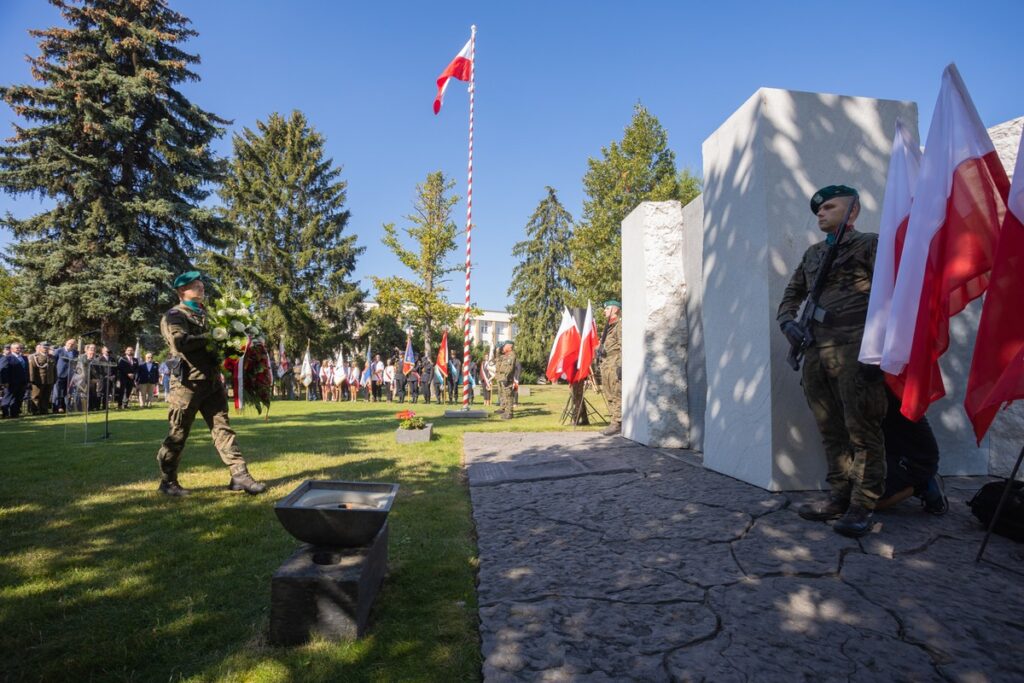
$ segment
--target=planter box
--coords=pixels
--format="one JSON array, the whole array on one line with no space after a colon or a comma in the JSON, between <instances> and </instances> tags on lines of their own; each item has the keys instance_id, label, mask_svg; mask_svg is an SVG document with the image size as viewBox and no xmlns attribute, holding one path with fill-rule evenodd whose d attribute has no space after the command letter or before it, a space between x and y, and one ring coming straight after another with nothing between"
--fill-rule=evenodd
<instances>
[{"instance_id":1,"label":"planter box","mask_svg":"<svg viewBox=\"0 0 1024 683\"><path fill-rule=\"evenodd\" d=\"M400 444L427 442L431 440L432 434L432 423L427 423L424 429L397 429L395 433L396 437L396 442Z\"/></svg>"}]
</instances>

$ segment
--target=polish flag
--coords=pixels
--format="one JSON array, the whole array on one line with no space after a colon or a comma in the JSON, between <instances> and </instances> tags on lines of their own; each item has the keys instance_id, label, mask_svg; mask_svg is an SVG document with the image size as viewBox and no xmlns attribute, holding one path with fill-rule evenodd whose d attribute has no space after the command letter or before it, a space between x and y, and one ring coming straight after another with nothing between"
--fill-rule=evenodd
<instances>
[{"instance_id":1,"label":"polish flag","mask_svg":"<svg viewBox=\"0 0 1024 683\"><path fill-rule=\"evenodd\" d=\"M1021 313L1021 297L1024 292L1024 138L1022 138L1008 200L1006 213L1000 234L989 285L982 313L966 392L965 409L972 423L979 444L1003 404L1024 397L1024 317Z\"/></svg>"},{"instance_id":2,"label":"polish flag","mask_svg":"<svg viewBox=\"0 0 1024 683\"><path fill-rule=\"evenodd\" d=\"M580 381L589 376L592 361L599 343L599 337L594 318L591 303L592 302L588 301L588 306L582 330L582 334L577 361L576 370L577 374L576 381Z\"/></svg>"},{"instance_id":3,"label":"polish flag","mask_svg":"<svg viewBox=\"0 0 1024 683\"><path fill-rule=\"evenodd\" d=\"M580 334L575 322L568 309L564 308L560 325L550 353L545 375L553 384L564 375L570 383L576 381L576 358L579 352L580 344Z\"/></svg>"},{"instance_id":4,"label":"polish flag","mask_svg":"<svg viewBox=\"0 0 1024 683\"><path fill-rule=\"evenodd\" d=\"M886 328L888 323L900 257L905 239L912 200L912 193L919 173L921 154L918 145L902 122L897 120L886 184L884 203L882 209L878 244L864 333L858 359L863 363L877 365L881 362Z\"/></svg>"},{"instance_id":5,"label":"polish flag","mask_svg":"<svg viewBox=\"0 0 1024 683\"><path fill-rule=\"evenodd\" d=\"M937 360L949 346L949 319L985 291L988 283L994 249L1005 211L1009 183L993 145L955 65L946 68L921 164L885 336L881 368L894 376L905 372L901 413L912 421L920 420L931 402L945 395Z\"/></svg>"},{"instance_id":6,"label":"polish flag","mask_svg":"<svg viewBox=\"0 0 1024 683\"><path fill-rule=\"evenodd\" d=\"M441 74L437 80L438 91L433 104L433 110L436 116L439 112L443 102L443 98L451 77L463 81L470 81L473 67L472 44L472 37Z\"/></svg>"}]
</instances>

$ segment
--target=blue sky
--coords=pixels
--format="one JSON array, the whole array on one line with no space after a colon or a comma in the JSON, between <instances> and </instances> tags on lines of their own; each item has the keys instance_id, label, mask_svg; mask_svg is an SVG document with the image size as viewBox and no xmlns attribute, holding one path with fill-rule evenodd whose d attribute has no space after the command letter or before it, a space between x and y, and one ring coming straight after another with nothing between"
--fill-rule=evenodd
<instances>
[{"instance_id":1,"label":"blue sky","mask_svg":"<svg viewBox=\"0 0 1024 683\"><path fill-rule=\"evenodd\" d=\"M327 149L349 184L350 227L366 251L357 265L357 277L401 272L399 264L381 243L381 223L401 220L411 209L415 185L438 168L456 179L458 195L465 196L467 101L465 84L452 83L440 116L431 113L437 75L468 39L470 24L478 24L474 186L473 301L485 308L504 308L513 265L509 252L550 184L574 217L580 217L587 159L621 135L638 100L648 107L666 128L679 165L701 172L700 143L760 86L918 101L923 140L945 64L955 60L987 126L1024 114L1019 27L1024 25L1024 2L862 2L834 5L818 2L519 2L373 3L344 1L170 0L173 7L190 18L200 35L185 48L201 56L200 81L184 89L197 104L233 121L231 131L251 126L271 113L300 109L327 139ZM58 24L58 12L42 0L0 0L0 84L25 83L30 78L23 56L38 52L26 30ZM26 216L39 205L0 193L0 210ZM9 136L13 112L0 104L0 135ZM451 281L452 301L462 300L461 275ZM230 133L217 146L218 153L230 154ZM464 226L465 210L461 203L454 212L459 225ZM0 233L0 248L6 247L11 235ZM464 242L452 261L464 260Z\"/></svg>"}]
</instances>

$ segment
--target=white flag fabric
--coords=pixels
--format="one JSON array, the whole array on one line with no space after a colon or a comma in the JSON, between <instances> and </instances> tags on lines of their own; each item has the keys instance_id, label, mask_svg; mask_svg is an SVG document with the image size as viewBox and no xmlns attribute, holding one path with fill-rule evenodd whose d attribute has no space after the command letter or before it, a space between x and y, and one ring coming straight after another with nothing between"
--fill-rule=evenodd
<instances>
[{"instance_id":1,"label":"white flag fabric","mask_svg":"<svg viewBox=\"0 0 1024 683\"><path fill-rule=\"evenodd\" d=\"M342 385L346 378L343 350L339 348L336 358L333 379L333 383L337 386Z\"/></svg>"},{"instance_id":2,"label":"white flag fabric","mask_svg":"<svg viewBox=\"0 0 1024 683\"><path fill-rule=\"evenodd\" d=\"M300 373L303 385L309 387L313 382L313 374L309 350L307 347L303 360Z\"/></svg>"},{"instance_id":3,"label":"white flag fabric","mask_svg":"<svg viewBox=\"0 0 1024 683\"><path fill-rule=\"evenodd\" d=\"M863 363L877 365L881 362L885 337L897 275L899 258L905 238L911 208L913 192L920 168L921 154L919 146L901 120L897 119L881 216L878 245L863 339L859 359Z\"/></svg>"}]
</instances>

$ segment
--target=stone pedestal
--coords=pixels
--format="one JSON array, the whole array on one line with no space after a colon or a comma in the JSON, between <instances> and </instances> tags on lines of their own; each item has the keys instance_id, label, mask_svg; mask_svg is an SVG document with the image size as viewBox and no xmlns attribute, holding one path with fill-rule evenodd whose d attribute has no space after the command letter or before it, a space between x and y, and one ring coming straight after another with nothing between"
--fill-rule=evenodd
<instances>
[{"instance_id":1,"label":"stone pedestal","mask_svg":"<svg viewBox=\"0 0 1024 683\"><path fill-rule=\"evenodd\" d=\"M918 116L915 103L767 89L760 89L704 142L703 333L708 387L704 437L704 466L770 490L815 489L824 485L825 463L819 435L799 383L799 375L785 363L788 347L775 322L776 309L791 274L806 248L822 238L807 200L820 186L842 182L859 188L863 207L857 230L877 232L894 127L898 116L916 137Z\"/></svg>"},{"instance_id":2,"label":"stone pedestal","mask_svg":"<svg viewBox=\"0 0 1024 683\"><path fill-rule=\"evenodd\" d=\"M386 522L370 545L358 548L328 548L304 545L282 564L272 577L269 640L272 645L296 645L306 642L315 634L334 640L351 640L365 635L370 610L387 568L388 540L388 526Z\"/></svg>"},{"instance_id":3,"label":"stone pedestal","mask_svg":"<svg viewBox=\"0 0 1024 683\"><path fill-rule=\"evenodd\" d=\"M427 423L423 429L406 429L398 428L395 432L396 443L403 444L429 442L432 437L432 423Z\"/></svg>"},{"instance_id":4,"label":"stone pedestal","mask_svg":"<svg viewBox=\"0 0 1024 683\"><path fill-rule=\"evenodd\" d=\"M622 223L622 350L622 436L652 447L690 448L690 427L686 369L688 338L686 314L687 297L681 205L677 201L641 203Z\"/></svg>"}]
</instances>

